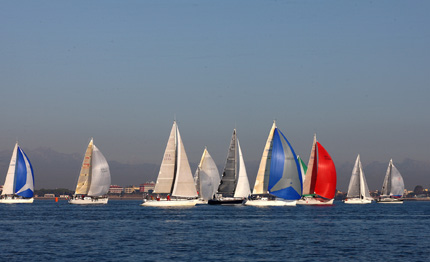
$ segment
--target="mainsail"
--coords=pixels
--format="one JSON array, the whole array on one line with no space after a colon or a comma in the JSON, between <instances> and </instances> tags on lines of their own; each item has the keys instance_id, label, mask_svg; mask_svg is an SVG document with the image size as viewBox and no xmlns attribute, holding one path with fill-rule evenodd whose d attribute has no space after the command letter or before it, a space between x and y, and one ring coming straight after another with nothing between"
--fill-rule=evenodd
<instances>
[{"instance_id":1,"label":"mainsail","mask_svg":"<svg viewBox=\"0 0 430 262\"><path fill-rule=\"evenodd\" d=\"M218 194L222 194L224 196L234 196L235 186L236 188L236 172L237 174L236 165L236 130L234 129L230 144L226 161L220 184L217 191Z\"/></svg>"},{"instance_id":2,"label":"mainsail","mask_svg":"<svg viewBox=\"0 0 430 262\"><path fill-rule=\"evenodd\" d=\"M27 198L33 197L34 193L34 174L32 166L27 156L17 143L14 148L6 177L5 182L2 193L2 195L13 195L15 194Z\"/></svg>"},{"instance_id":3,"label":"mainsail","mask_svg":"<svg viewBox=\"0 0 430 262\"><path fill-rule=\"evenodd\" d=\"M269 134L265 145L257 174L256 180L253 191L253 194L264 194L268 193L268 187L270 172L270 164L272 156L272 149L273 135L276 127L276 123L274 121L273 124L269 132Z\"/></svg>"},{"instance_id":4,"label":"mainsail","mask_svg":"<svg viewBox=\"0 0 430 262\"><path fill-rule=\"evenodd\" d=\"M387 195L400 197L403 195L404 191L404 182L402 177L400 173L396 167L394 165L392 159L391 159L388 166L384 180L382 190L382 195Z\"/></svg>"},{"instance_id":5,"label":"mainsail","mask_svg":"<svg viewBox=\"0 0 430 262\"><path fill-rule=\"evenodd\" d=\"M197 197L197 193L188 160L181 138L176 122L174 121L164 155L155 187L154 193L160 193L171 194L172 196L183 197Z\"/></svg>"}]
</instances>

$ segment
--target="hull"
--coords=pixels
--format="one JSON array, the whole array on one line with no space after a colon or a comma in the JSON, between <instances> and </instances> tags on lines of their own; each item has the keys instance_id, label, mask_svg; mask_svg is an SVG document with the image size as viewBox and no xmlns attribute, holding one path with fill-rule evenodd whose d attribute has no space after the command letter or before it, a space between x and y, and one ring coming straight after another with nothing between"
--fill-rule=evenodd
<instances>
[{"instance_id":1,"label":"hull","mask_svg":"<svg viewBox=\"0 0 430 262\"><path fill-rule=\"evenodd\" d=\"M108 198L98 198L86 197L84 198L75 198L69 199L69 203L72 204L88 205L92 205L107 204L108 202Z\"/></svg>"},{"instance_id":2,"label":"hull","mask_svg":"<svg viewBox=\"0 0 430 262\"><path fill-rule=\"evenodd\" d=\"M261 206L259 207L268 206L296 206L297 201L295 200L272 200L264 199L260 199L258 200L247 200L244 204L244 205L249 206Z\"/></svg>"},{"instance_id":3,"label":"hull","mask_svg":"<svg viewBox=\"0 0 430 262\"><path fill-rule=\"evenodd\" d=\"M160 207L184 207L189 206L187 207L195 206L198 201L198 200L195 199L189 200L184 199L184 200L179 199L177 200L172 199L174 200L160 199L162 200L144 200L144 201L141 205L141 206Z\"/></svg>"},{"instance_id":4,"label":"hull","mask_svg":"<svg viewBox=\"0 0 430 262\"><path fill-rule=\"evenodd\" d=\"M401 204L403 203L403 199L391 198L380 198L382 199L377 199L376 201L377 203L390 204Z\"/></svg>"},{"instance_id":5,"label":"hull","mask_svg":"<svg viewBox=\"0 0 430 262\"><path fill-rule=\"evenodd\" d=\"M4 199L0 199L0 203L9 204L26 203L33 203L34 199L34 198L23 199L17 198L2 198Z\"/></svg>"},{"instance_id":6,"label":"hull","mask_svg":"<svg viewBox=\"0 0 430 262\"><path fill-rule=\"evenodd\" d=\"M333 205L333 203L334 199L328 199L330 200L319 198L309 197L305 197L297 201L297 204L302 205Z\"/></svg>"},{"instance_id":7,"label":"hull","mask_svg":"<svg viewBox=\"0 0 430 262\"><path fill-rule=\"evenodd\" d=\"M343 202L346 204L368 204L372 203L372 200L356 198L353 198L349 199L345 199Z\"/></svg>"},{"instance_id":8,"label":"hull","mask_svg":"<svg viewBox=\"0 0 430 262\"><path fill-rule=\"evenodd\" d=\"M208 200L208 204L211 205L242 205L244 200L245 199L239 198L221 198L219 199L212 199Z\"/></svg>"},{"instance_id":9,"label":"hull","mask_svg":"<svg viewBox=\"0 0 430 262\"><path fill-rule=\"evenodd\" d=\"M199 199L198 201L197 199L196 205L204 205L208 204L208 201L207 201L203 199Z\"/></svg>"}]
</instances>

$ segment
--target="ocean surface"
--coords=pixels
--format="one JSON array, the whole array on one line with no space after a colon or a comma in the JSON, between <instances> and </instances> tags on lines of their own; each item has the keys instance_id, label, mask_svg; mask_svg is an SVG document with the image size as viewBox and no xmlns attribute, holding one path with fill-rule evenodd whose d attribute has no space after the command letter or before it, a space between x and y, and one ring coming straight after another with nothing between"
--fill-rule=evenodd
<instances>
[{"instance_id":1,"label":"ocean surface","mask_svg":"<svg viewBox=\"0 0 430 262\"><path fill-rule=\"evenodd\" d=\"M260 208L243 206L214 206L202 205L191 208L154 208L138 206L142 201L132 200L110 200L109 204L104 206L87 206L69 205L66 201L37 200L32 204L0 204L0 261L430 261L430 202L406 202L402 205L375 204L361 205L346 205L337 200L333 206L320 207L310 206Z\"/></svg>"}]
</instances>

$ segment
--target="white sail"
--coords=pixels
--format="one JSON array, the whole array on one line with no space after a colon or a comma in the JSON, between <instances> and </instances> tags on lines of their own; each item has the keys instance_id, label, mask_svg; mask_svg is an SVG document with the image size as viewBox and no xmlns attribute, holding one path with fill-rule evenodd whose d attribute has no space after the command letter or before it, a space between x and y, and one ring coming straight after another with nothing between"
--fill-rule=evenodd
<instances>
[{"instance_id":1,"label":"white sail","mask_svg":"<svg viewBox=\"0 0 430 262\"><path fill-rule=\"evenodd\" d=\"M108 193L110 187L111 181L109 166L104 156L94 144L93 147L93 153L91 166L92 172L90 190L89 188L88 195L91 196L102 196Z\"/></svg>"},{"instance_id":2,"label":"white sail","mask_svg":"<svg viewBox=\"0 0 430 262\"><path fill-rule=\"evenodd\" d=\"M263 152L259 167L257 174L256 180L253 191L253 194L264 194L268 193L268 184L270 172L270 162L272 146L273 137L275 128L276 128L276 124L274 121L273 124L268 136Z\"/></svg>"},{"instance_id":3,"label":"white sail","mask_svg":"<svg viewBox=\"0 0 430 262\"><path fill-rule=\"evenodd\" d=\"M238 149L239 157L239 171L236 188L234 195L234 197L239 197L243 198L247 197L251 194L249 182L246 171L245 164L243 159L242 152L240 146L238 138L237 140Z\"/></svg>"},{"instance_id":4,"label":"white sail","mask_svg":"<svg viewBox=\"0 0 430 262\"><path fill-rule=\"evenodd\" d=\"M15 193L14 190L14 183L15 175L16 161L17 153L18 143L16 143L14 148L13 151L8 170L3 188L2 195L12 195Z\"/></svg>"},{"instance_id":5,"label":"white sail","mask_svg":"<svg viewBox=\"0 0 430 262\"><path fill-rule=\"evenodd\" d=\"M218 186L220 182L220 178L218 169L214 161L209 153L206 148L205 148L199 165L196 172L197 174L197 178L199 194L205 201L209 200L216 192Z\"/></svg>"},{"instance_id":6,"label":"white sail","mask_svg":"<svg viewBox=\"0 0 430 262\"><path fill-rule=\"evenodd\" d=\"M392 159L390 160L391 170L391 187L390 192L389 190L390 195L397 196L403 196L404 190L404 182L402 177L400 173L396 167L394 165Z\"/></svg>"},{"instance_id":7,"label":"white sail","mask_svg":"<svg viewBox=\"0 0 430 262\"><path fill-rule=\"evenodd\" d=\"M176 157L176 134L177 126L175 121L172 127L168 141L166 147L158 176L154 190L154 193L171 193L174 176L175 172Z\"/></svg>"},{"instance_id":8,"label":"white sail","mask_svg":"<svg viewBox=\"0 0 430 262\"><path fill-rule=\"evenodd\" d=\"M174 186L172 192L172 196L183 197L197 197L197 192L195 186L193 177L186 153L184 148L180 134L178 128L177 131L177 165L174 182Z\"/></svg>"}]
</instances>

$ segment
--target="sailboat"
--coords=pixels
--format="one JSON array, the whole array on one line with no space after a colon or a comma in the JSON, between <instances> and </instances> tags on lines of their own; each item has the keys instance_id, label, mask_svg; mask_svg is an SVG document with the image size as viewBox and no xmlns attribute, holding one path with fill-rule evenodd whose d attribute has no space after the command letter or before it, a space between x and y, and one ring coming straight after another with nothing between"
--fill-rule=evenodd
<instances>
[{"instance_id":1,"label":"sailboat","mask_svg":"<svg viewBox=\"0 0 430 262\"><path fill-rule=\"evenodd\" d=\"M75 193L69 201L70 204L108 204L108 198L106 195L108 192L110 187L111 181L109 166L105 158L98 148L94 144L92 138L88 145L83 161L76 188Z\"/></svg>"},{"instance_id":2,"label":"sailboat","mask_svg":"<svg viewBox=\"0 0 430 262\"><path fill-rule=\"evenodd\" d=\"M337 179L335 166L333 160L325 149L316 139L316 135L314 135L314 139L305 177L303 189L303 195L301 199L297 201L297 204L308 205L332 205L335 196Z\"/></svg>"},{"instance_id":3,"label":"sailboat","mask_svg":"<svg viewBox=\"0 0 430 262\"><path fill-rule=\"evenodd\" d=\"M358 155L353 169L348 189L347 197L344 201L344 203L349 204L368 204L372 202L373 198L371 197L364 173L362 169L362 165L360 159L360 155Z\"/></svg>"},{"instance_id":4,"label":"sailboat","mask_svg":"<svg viewBox=\"0 0 430 262\"><path fill-rule=\"evenodd\" d=\"M251 193L245 165L239 141L236 134L236 129L234 129L230 144L226 161L222 177L216 193L213 198L208 201L208 204L213 205L228 205L241 204Z\"/></svg>"},{"instance_id":5,"label":"sailboat","mask_svg":"<svg viewBox=\"0 0 430 262\"><path fill-rule=\"evenodd\" d=\"M289 142L280 130L276 127L276 123L274 122L268 136L259 167L252 195L245 203L245 205L258 206L296 206L296 200L301 199L302 189L302 180L301 167L298 159L292 147Z\"/></svg>"},{"instance_id":6,"label":"sailboat","mask_svg":"<svg viewBox=\"0 0 430 262\"><path fill-rule=\"evenodd\" d=\"M15 203L33 203L34 199L33 197L34 193L34 175L32 166L27 156L18 144L17 141L13 150L7 174L5 180L2 193L0 197L0 203L6 203L10 204Z\"/></svg>"},{"instance_id":7,"label":"sailboat","mask_svg":"<svg viewBox=\"0 0 430 262\"><path fill-rule=\"evenodd\" d=\"M197 193L187 156L182 141L176 121L174 121L165 151L156 183L154 191L158 196L163 195L163 198L159 197L153 200L144 199L142 206L164 207L179 206L194 206L197 202Z\"/></svg>"},{"instance_id":8,"label":"sailboat","mask_svg":"<svg viewBox=\"0 0 430 262\"><path fill-rule=\"evenodd\" d=\"M220 182L219 172L217 167L214 161L208 151L206 146L202 155L201 160L198 166L194 177L198 194L199 200L198 204L207 204L207 202L216 192L218 186Z\"/></svg>"},{"instance_id":9,"label":"sailboat","mask_svg":"<svg viewBox=\"0 0 430 262\"><path fill-rule=\"evenodd\" d=\"M377 198L377 203L404 203L402 198L404 191L404 182L402 177L400 173L393 163L392 159L391 159L388 166L384 180L382 188L382 193L378 200Z\"/></svg>"}]
</instances>

